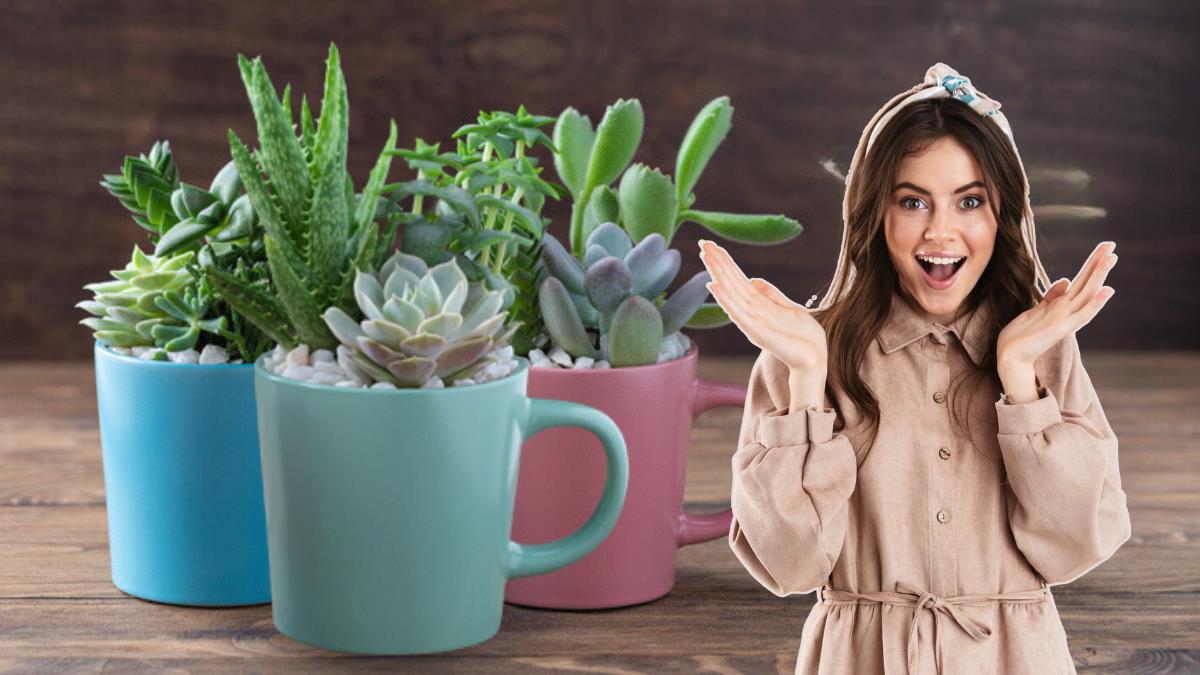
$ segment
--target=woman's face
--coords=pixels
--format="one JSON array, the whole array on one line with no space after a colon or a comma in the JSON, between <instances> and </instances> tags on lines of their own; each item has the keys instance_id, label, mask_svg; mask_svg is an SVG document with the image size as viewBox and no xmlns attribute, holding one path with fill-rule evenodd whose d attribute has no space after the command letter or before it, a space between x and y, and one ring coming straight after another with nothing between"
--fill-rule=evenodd
<instances>
[{"instance_id":1,"label":"woman's face","mask_svg":"<svg viewBox=\"0 0 1200 675\"><path fill-rule=\"evenodd\" d=\"M902 159L885 214L885 236L891 262L897 271L901 292L927 320L947 325L961 313L966 299L986 268L994 250L997 225L979 167L969 151L951 137L942 137L920 154ZM940 258L945 265L923 262L919 257L927 255Z\"/></svg>"}]
</instances>

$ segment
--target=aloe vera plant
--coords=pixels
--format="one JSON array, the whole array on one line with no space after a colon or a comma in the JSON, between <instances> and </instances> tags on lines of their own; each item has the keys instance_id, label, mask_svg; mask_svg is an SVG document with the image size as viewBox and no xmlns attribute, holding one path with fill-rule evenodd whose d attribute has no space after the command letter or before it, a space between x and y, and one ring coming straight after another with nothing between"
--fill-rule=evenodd
<instances>
[{"instance_id":1,"label":"aloe vera plant","mask_svg":"<svg viewBox=\"0 0 1200 675\"><path fill-rule=\"evenodd\" d=\"M306 98L302 98L298 126L293 118L288 87L280 99L260 58L239 57L239 66L257 125L259 148L252 152L231 129L228 134L233 162L264 235L265 254L274 292L249 284L217 266L204 267L213 287L234 309L284 347L290 348L298 343L332 350L338 343L321 316L329 306L357 316L353 287L357 269L377 267L392 248L399 219L387 217L381 228L376 216L397 136L394 120L386 143L360 195L356 195L347 169L348 109L346 85L337 48L331 44L329 51L319 118L314 118Z\"/></svg>"},{"instance_id":2,"label":"aloe vera plant","mask_svg":"<svg viewBox=\"0 0 1200 675\"><path fill-rule=\"evenodd\" d=\"M583 260L591 233L604 222L620 224L635 244L656 233L662 237L668 247L682 223L695 222L722 238L755 245L779 244L796 236L803 230L799 222L782 215L737 214L696 209L694 189L711 158L732 127L733 109L727 96L712 99L693 119L677 153L674 177L640 163L630 166L642 136L645 117L638 100L620 100L609 106L595 130L588 118L569 106L557 118L553 138L558 151L554 161L559 177L574 197L570 233L570 251L576 258ZM714 328L730 322L717 303L702 303L684 323L689 328ZM616 190L609 186L620 177Z\"/></svg>"},{"instance_id":3,"label":"aloe vera plant","mask_svg":"<svg viewBox=\"0 0 1200 675\"><path fill-rule=\"evenodd\" d=\"M430 268L421 257L398 251L375 273L358 271L354 287L356 302L365 318L359 323L338 307L331 307L322 315L329 328L346 348L353 366L377 382L387 382L400 387L424 387L435 381L451 382L468 379L502 361L495 353L505 346L519 324L505 325L507 312L501 310L503 291L488 290L483 281L469 282L453 257Z\"/></svg>"}]
</instances>

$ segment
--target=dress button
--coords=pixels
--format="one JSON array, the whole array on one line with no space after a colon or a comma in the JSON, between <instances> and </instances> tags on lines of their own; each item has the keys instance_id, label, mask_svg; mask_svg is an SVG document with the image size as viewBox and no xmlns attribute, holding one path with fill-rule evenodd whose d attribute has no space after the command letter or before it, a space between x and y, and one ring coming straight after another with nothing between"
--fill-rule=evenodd
<instances>
[{"instance_id":1,"label":"dress button","mask_svg":"<svg viewBox=\"0 0 1200 675\"><path fill-rule=\"evenodd\" d=\"M938 403L943 403L945 400L945 394L940 391L933 393L933 400Z\"/></svg>"},{"instance_id":2,"label":"dress button","mask_svg":"<svg viewBox=\"0 0 1200 675\"><path fill-rule=\"evenodd\" d=\"M948 522L949 516L948 512L944 510L940 510L937 514L937 520L942 523Z\"/></svg>"},{"instance_id":3,"label":"dress button","mask_svg":"<svg viewBox=\"0 0 1200 675\"><path fill-rule=\"evenodd\" d=\"M946 448L939 448L939 456L944 460L948 460L951 455L950 451Z\"/></svg>"}]
</instances>

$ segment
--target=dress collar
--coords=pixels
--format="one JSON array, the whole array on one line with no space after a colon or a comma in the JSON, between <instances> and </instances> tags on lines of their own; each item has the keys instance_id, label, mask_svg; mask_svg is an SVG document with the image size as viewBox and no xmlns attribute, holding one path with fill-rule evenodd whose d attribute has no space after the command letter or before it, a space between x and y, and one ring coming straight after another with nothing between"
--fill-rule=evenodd
<instances>
[{"instance_id":1,"label":"dress collar","mask_svg":"<svg viewBox=\"0 0 1200 675\"><path fill-rule=\"evenodd\" d=\"M986 300L974 310L966 313L946 326L939 323L927 321L918 314L898 292L893 291L889 315L877 337L884 354L889 354L910 344L930 333L954 332L977 367L981 365L988 348L989 326L992 315L991 300Z\"/></svg>"}]
</instances>

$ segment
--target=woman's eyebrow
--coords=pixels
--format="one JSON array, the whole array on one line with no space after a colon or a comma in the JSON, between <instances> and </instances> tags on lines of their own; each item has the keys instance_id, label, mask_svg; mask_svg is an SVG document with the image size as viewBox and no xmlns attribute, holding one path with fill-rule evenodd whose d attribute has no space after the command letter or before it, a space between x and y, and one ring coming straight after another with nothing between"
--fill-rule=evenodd
<instances>
[{"instance_id":1,"label":"woman's eyebrow","mask_svg":"<svg viewBox=\"0 0 1200 675\"><path fill-rule=\"evenodd\" d=\"M927 190L910 182L901 182L894 187L892 191L895 191L906 188L919 192L928 196L933 195ZM974 181L956 189L953 194L957 194L975 187L986 187L984 183L980 181Z\"/></svg>"}]
</instances>

